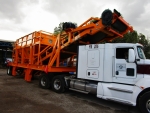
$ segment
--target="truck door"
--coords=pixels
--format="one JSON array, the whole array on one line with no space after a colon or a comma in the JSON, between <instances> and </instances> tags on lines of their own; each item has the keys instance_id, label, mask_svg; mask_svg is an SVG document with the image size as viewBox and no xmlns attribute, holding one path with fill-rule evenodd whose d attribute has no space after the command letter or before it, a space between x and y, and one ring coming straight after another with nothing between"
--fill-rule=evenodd
<instances>
[{"instance_id":1,"label":"truck door","mask_svg":"<svg viewBox=\"0 0 150 113\"><path fill-rule=\"evenodd\" d=\"M134 63L129 63L128 60L128 50L131 49L135 49L133 48L116 48L115 52L116 54L114 60L114 71L115 69L113 80L115 82L130 84L134 84L134 80L136 77L136 64Z\"/></svg>"}]
</instances>

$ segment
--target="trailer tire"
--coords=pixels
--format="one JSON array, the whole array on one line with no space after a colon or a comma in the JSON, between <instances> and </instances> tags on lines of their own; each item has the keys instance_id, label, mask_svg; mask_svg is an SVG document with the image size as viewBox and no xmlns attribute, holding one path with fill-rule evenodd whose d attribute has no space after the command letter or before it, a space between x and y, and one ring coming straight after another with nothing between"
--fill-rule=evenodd
<instances>
[{"instance_id":1,"label":"trailer tire","mask_svg":"<svg viewBox=\"0 0 150 113\"><path fill-rule=\"evenodd\" d=\"M49 75L44 74L40 76L39 79L39 86L44 89L46 89L50 88L50 80L48 76Z\"/></svg>"},{"instance_id":2,"label":"trailer tire","mask_svg":"<svg viewBox=\"0 0 150 113\"><path fill-rule=\"evenodd\" d=\"M7 68L7 75L10 75L8 76L12 75L12 68L13 67L9 66Z\"/></svg>"},{"instance_id":3,"label":"trailer tire","mask_svg":"<svg viewBox=\"0 0 150 113\"><path fill-rule=\"evenodd\" d=\"M52 80L52 87L53 91L55 91L57 93L63 93L65 90L65 83L64 76L62 75L59 75L55 76Z\"/></svg>"},{"instance_id":4,"label":"trailer tire","mask_svg":"<svg viewBox=\"0 0 150 113\"><path fill-rule=\"evenodd\" d=\"M150 113L150 92L148 92L144 94L139 98L139 102L138 105L142 113Z\"/></svg>"}]
</instances>

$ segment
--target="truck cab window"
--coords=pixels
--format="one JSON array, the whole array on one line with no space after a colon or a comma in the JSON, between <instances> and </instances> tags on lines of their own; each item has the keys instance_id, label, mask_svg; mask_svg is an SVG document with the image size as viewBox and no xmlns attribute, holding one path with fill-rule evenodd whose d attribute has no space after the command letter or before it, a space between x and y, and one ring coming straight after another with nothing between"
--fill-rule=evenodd
<instances>
[{"instance_id":1,"label":"truck cab window","mask_svg":"<svg viewBox=\"0 0 150 113\"><path fill-rule=\"evenodd\" d=\"M138 46L137 49L139 58L144 59L146 59L143 51L142 47Z\"/></svg>"},{"instance_id":2,"label":"truck cab window","mask_svg":"<svg viewBox=\"0 0 150 113\"><path fill-rule=\"evenodd\" d=\"M131 48L116 48L116 58L119 59L128 59L128 50Z\"/></svg>"}]
</instances>

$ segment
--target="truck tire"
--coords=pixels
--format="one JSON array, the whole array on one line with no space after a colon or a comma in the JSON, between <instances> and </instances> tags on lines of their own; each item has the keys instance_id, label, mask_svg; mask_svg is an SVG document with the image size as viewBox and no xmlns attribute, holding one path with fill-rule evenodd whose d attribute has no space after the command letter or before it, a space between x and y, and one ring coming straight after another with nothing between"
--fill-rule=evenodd
<instances>
[{"instance_id":1,"label":"truck tire","mask_svg":"<svg viewBox=\"0 0 150 113\"><path fill-rule=\"evenodd\" d=\"M40 76L39 79L39 86L44 89L46 89L50 88L50 80L48 76L49 75L44 74Z\"/></svg>"},{"instance_id":2,"label":"truck tire","mask_svg":"<svg viewBox=\"0 0 150 113\"><path fill-rule=\"evenodd\" d=\"M8 76L12 75L12 68L13 67L9 66L7 68L7 75L10 75Z\"/></svg>"},{"instance_id":3,"label":"truck tire","mask_svg":"<svg viewBox=\"0 0 150 113\"><path fill-rule=\"evenodd\" d=\"M150 92L148 92L144 94L139 98L139 103L138 104L140 109L142 113L150 113Z\"/></svg>"},{"instance_id":4,"label":"truck tire","mask_svg":"<svg viewBox=\"0 0 150 113\"><path fill-rule=\"evenodd\" d=\"M55 76L52 80L52 89L57 93L63 93L65 90L65 83L64 76L62 75L59 75Z\"/></svg>"}]
</instances>

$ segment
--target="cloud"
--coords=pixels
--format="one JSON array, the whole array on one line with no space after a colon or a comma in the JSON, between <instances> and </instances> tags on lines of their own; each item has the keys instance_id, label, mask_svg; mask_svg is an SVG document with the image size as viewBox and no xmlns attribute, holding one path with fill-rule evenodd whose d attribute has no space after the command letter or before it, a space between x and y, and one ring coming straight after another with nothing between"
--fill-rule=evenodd
<instances>
[{"instance_id":1,"label":"cloud","mask_svg":"<svg viewBox=\"0 0 150 113\"><path fill-rule=\"evenodd\" d=\"M149 22L150 24L150 19L149 21L150 15L149 16L150 10L149 11L150 1L148 0L140 1L142 0L126 0L126 2L123 2L118 5L120 5L119 9L123 16L125 20L133 26L134 30L138 31L138 33L142 33L146 35L146 36L149 35L150 37L150 33L148 33L146 29L149 29L150 31L149 27L150 28L148 25Z\"/></svg>"},{"instance_id":2,"label":"cloud","mask_svg":"<svg viewBox=\"0 0 150 113\"><path fill-rule=\"evenodd\" d=\"M16 1L10 0L0 0L0 15L1 19L7 20L11 20L11 21L16 23L21 22L21 21L23 17L24 16L25 16L21 11L20 9L22 5L21 2L22 4L22 0L14 0Z\"/></svg>"},{"instance_id":3,"label":"cloud","mask_svg":"<svg viewBox=\"0 0 150 113\"><path fill-rule=\"evenodd\" d=\"M50 12L56 15L60 21L70 21L80 23L80 24L92 16L96 16L100 17L100 15L96 15L100 13L98 12L101 12L101 6L104 4L100 4L98 5L95 3L100 1L98 0L94 0L96 1L89 0L87 3L87 0L65 0L65 2L61 0L53 1L46 0L47 4L46 3L44 7L43 7L45 10Z\"/></svg>"},{"instance_id":4,"label":"cloud","mask_svg":"<svg viewBox=\"0 0 150 113\"><path fill-rule=\"evenodd\" d=\"M149 8L150 6L150 1L148 0L140 1L142 0L127 0L123 1L119 0L81 0L43 0L14 0L16 1L10 0L0 0L0 34L4 37L0 37L1 38L9 39L14 40L27 34L37 30L44 30L49 32L53 32L53 29L58 26L60 22L69 22L67 21L75 22L79 25L81 24L91 17L101 17L101 13L106 9L112 9L110 10L116 9L120 12L126 21L132 25L135 30L137 30L138 33L142 33L146 36L150 36L149 29L150 31L149 23L150 25L150 19L149 21L150 15L149 16L150 12Z\"/></svg>"},{"instance_id":5,"label":"cloud","mask_svg":"<svg viewBox=\"0 0 150 113\"><path fill-rule=\"evenodd\" d=\"M1 0L0 1L0 2L2 5L3 3L5 7L1 8L4 10L1 10L0 15L0 34L4 37L0 37L0 38L4 38L10 40L16 40L16 39L28 34L35 31L43 30L47 31L51 31L53 32L55 22L58 23L60 22L58 21L57 20L57 19L54 14L50 13L46 11L45 11L41 8L43 4L39 1L37 0L32 0L20 1L18 0L18 2L16 1L17 4L16 4L12 2L11 8L7 9L4 8L10 6L11 2L8 0L5 2L4 2ZM11 9L11 13L10 11Z\"/></svg>"}]
</instances>

